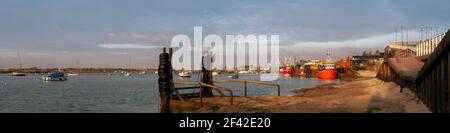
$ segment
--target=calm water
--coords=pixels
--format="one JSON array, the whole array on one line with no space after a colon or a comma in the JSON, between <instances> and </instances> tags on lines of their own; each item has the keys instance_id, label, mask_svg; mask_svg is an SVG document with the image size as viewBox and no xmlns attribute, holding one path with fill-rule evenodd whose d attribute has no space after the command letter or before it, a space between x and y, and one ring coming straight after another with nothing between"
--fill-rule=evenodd
<instances>
[{"instance_id":1,"label":"calm water","mask_svg":"<svg viewBox=\"0 0 450 133\"><path fill-rule=\"evenodd\" d=\"M12 77L4 73L0 77L0 112L159 112L159 97L157 83L158 76L154 74L144 75L135 75L132 77L127 77L119 75L108 76L104 74L83 74L77 77L68 77L68 80L63 82L42 82L42 75L30 75L23 77ZM294 95L291 91L300 88L306 88L313 87L328 81L323 81L316 79L286 78L281 78L274 82L281 84L281 95ZM273 87L267 86L259 86L249 84L248 96L271 95L276 95L277 91ZM233 92L237 95L243 95L243 85L238 83L219 84L216 85L231 88L236 88ZM258 80L258 75L240 75L240 79ZM192 78L184 79L177 77L173 78L177 81L198 81L196 74ZM227 75L220 75L214 78L221 79L227 79ZM340 81L330 81L334 83Z\"/></svg>"}]
</instances>

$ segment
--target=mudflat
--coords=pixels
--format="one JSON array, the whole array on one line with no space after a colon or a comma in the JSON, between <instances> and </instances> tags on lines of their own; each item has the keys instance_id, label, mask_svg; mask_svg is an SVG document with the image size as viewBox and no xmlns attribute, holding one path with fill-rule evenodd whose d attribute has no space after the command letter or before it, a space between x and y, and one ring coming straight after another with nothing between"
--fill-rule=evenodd
<instances>
[{"instance_id":1,"label":"mudflat","mask_svg":"<svg viewBox=\"0 0 450 133\"><path fill-rule=\"evenodd\" d=\"M358 71L358 78L341 84L327 84L312 88L300 88L294 92L297 94L293 96L270 96L248 97L235 97L233 105L230 105L230 97L217 97L203 98L204 106L200 107L199 99L195 98L184 101L172 101L172 108L178 112L215 112L219 113L230 112L270 113L428 113L430 112L423 103L416 98L413 92L405 89L400 94L400 87L394 83L390 82L384 82L375 78L376 73L371 71Z\"/></svg>"}]
</instances>

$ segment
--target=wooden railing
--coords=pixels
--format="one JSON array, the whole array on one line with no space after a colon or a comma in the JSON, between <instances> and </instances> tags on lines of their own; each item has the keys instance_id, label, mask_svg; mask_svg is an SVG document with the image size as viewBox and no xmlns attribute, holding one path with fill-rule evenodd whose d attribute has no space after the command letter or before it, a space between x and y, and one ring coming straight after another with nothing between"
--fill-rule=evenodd
<instances>
[{"instance_id":1,"label":"wooden railing","mask_svg":"<svg viewBox=\"0 0 450 133\"><path fill-rule=\"evenodd\" d=\"M191 88L191 89L195 88L199 88L200 90L200 102L202 107L203 105L203 99L202 87L207 87L212 88L212 89L217 91L221 96L225 97L223 91L228 91L230 95L230 104L233 105L233 93L232 89L212 85L199 82L179 82L173 81L174 85L196 85L193 87L183 87L186 88ZM173 91L174 91L180 100L184 100L181 95L181 94L176 87Z\"/></svg>"},{"instance_id":2,"label":"wooden railing","mask_svg":"<svg viewBox=\"0 0 450 133\"><path fill-rule=\"evenodd\" d=\"M214 82L223 83L243 83L244 85L244 96L247 97L248 95L247 96L248 90L248 84L250 83L258 85L262 85L271 86L275 87L277 89L277 93L279 97L280 95L280 85L278 84L268 82L264 82L248 80L235 80L231 79L229 80L214 80Z\"/></svg>"},{"instance_id":3,"label":"wooden railing","mask_svg":"<svg viewBox=\"0 0 450 133\"><path fill-rule=\"evenodd\" d=\"M416 56L421 57L419 56L424 56L432 54L434 50L435 50L438 45L442 40L444 38L445 34L441 34L441 35L436 36L429 39L424 40L419 42L416 47Z\"/></svg>"},{"instance_id":4,"label":"wooden railing","mask_svg":"<svg viewBox=\"0 0 450 133\"><path fill-rule=\"evenodd\" d=\"M418 73L418 77L412 87L416 92L417 96L423 101L432 112L438 112L436 113L445 112L450 112L449 94L449 88L450 84L449 80L450 76L449 66L450 52L450 36L446 35L439 44L434 50L434 51L427 60L424 65Z\"/></svg>"},{"instance_id":5,"label":"wooden railing","mask_svg":"<svg viewBox=\"0 0 450 133\"><path fill-rule=\"evenodd\" d=\"M439 43L434 46L435 44L431 42L424 42L418 45L418 56L429 55L429 56L414 78L400 78L406 75L401 75L392 68L391 64L386 62L382 64L380 71L378 73L377 77L381 80L388 82L392 81L400 85L401 88L407 87L414 92L417 97L433 112L439 113L444 112L450 112L450 79L450 72L449 68L450 56L450 39L449 30L446 35L433 41L439 41Z\"/></svg>"}]
</instances>

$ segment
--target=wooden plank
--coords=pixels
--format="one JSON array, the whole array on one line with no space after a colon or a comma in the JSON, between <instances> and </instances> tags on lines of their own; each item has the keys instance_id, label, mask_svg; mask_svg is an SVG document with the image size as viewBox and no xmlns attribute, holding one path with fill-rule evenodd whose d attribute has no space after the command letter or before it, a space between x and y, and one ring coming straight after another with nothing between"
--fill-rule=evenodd
<instances>
[{"instance_id":1,"label":"wooden plank","mask_svg":"<svg viewBox=\"0 0 450 133\"><path fill-rule=\"evenodd\" d=\"M432 112L436 112L436 89L435 85L437 84L435 84L436 78L436 73L435 69L432 69L431 72L431 97L430 95L431 101L431 106Z\"/></svg>"},{"instance_id":2,"label":"wooden plank","mask_svg":"<svg viewBox=\"0 0 450 133\"><path fill-rule=\"evenodd\" d=\"M437 77L436 81L437 101L437 112L442 112L442 85L441 87L442 77L441 79L442 71L440 66L441 64L441 60L437 60L437 63L435 67L433 68L436 68L437 72L436 73L436 79Z\"/></svg>"},{"instance_id":3,"label":"wooden plank","mask_svg":"<svg viewBox=\"0 0 450 133\"><path fill-rule=\"evenodd\" d=\"M431 103L430 100L431 102L430 98L431 94L430 96L431 85L430 80L431 82L430 78L431 80L431 74L429 74L431 73L427 74L426 78L427 82L425 83L427 83L426 87L427 91L426 89L427 97L426 95L427 107L431 108L429 107L431 107Z\"/></svg>"},{"instance_id":4,"label":"wooden plank","mask_svg":"<svg viewBox=\"0 0 450 133\"><path fill-rule=\"evenodd\" d=\"M178 98L182 101L184 101L183 97L182 97L180 92L176 89L174 89L175 92Z\"/></svg>"},{"instance_id":5,"label":"wooden plank","mask_svg":"<svg viewBox=\"0 0 450 133\"><path fill-rule=\"evenodd\" d=\"M450 51L447 51L447 55L445 59L444 58L445 63L444 68L445 68L444 70L446 74L445 79L446 82L444 82L447 94L446 96L447 100L446 99L447 103L446 109L448 113L449 111L450 113L450 69L449 71L450 67L449 64L450 60Z\"/></svg>"},{"instance_id":6,"label":"wooden plank","mask_svg":"<svg viewBox=\"0 0 450 133\"><path fill-rule=\"evenodd\" d=\"M441 70L441 75L440 73L441 79L440 83L441 89L441 94L442 104L441 102L442 106L442 112L448 112L447 108L448 106L448 91L446 85L448 81L445 76L446 76L447 72L445 66L445 62L446 58L444 57L441 61L440 65L439 66Z\"/></svg>"}]
</instances>

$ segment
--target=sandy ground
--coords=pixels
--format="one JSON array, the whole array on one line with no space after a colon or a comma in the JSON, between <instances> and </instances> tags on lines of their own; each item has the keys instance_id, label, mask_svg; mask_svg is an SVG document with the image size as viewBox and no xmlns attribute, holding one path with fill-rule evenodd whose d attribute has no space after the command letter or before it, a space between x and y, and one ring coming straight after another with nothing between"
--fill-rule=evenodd
<instances>
[{"instance_id":1,"label":"sandy ground","mask_svg":"<svg viewBox=\"0 0 450 133\"><path fill-rule=\"evenodd\" d=\"M421 113L430 112L414 95L410 90L404 89L403 93L400 93L400 87L392 82L386 83L375 78L376 73L369 71L358 71L359 78L337 85L330 84L308 89L300 89L296 91L297 95L293 96L279 96L241 97L234 97L233 105L230 105L230 97L220 97L204 98L204 106L200 108L199 99L197 98L186 101L173 101L171 104L175 112L247 112L294 113Z\"/></svg>"}]
</instances>

